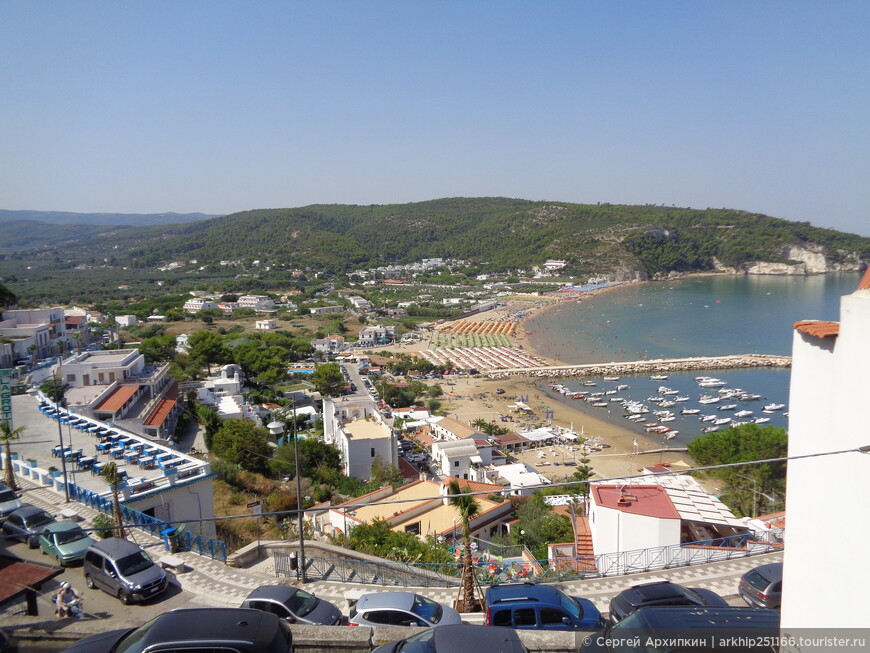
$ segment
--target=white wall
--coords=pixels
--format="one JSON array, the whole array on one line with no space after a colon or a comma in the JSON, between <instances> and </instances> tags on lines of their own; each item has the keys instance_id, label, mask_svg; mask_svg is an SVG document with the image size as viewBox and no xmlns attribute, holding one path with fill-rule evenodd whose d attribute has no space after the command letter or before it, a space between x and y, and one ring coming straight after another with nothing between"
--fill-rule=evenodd
<instances>
[{"instance_id":1,"label":"white wall","mask_svg":"<svg viewBox=\"0 0 870 653\"><path fill-rule=\"evenodd\" d=\"M783 631L816 626L841 628L866 626L868 622L865 595L870 582L870 566L864 556L867 543L870 539L870 524L863 502L870 484L870 455L850 453L791 461L788 465L786 512L787 520L782 612ZM846 296L841 303L840 336L821 339L795 332L789 406L789 455L794 456L855 448L870 444L870 430L867 426L868 394L868 371L870 367L870 289ZM836 606L832 609L820 610L818 606Z\"/></svg>"}]
</instances>

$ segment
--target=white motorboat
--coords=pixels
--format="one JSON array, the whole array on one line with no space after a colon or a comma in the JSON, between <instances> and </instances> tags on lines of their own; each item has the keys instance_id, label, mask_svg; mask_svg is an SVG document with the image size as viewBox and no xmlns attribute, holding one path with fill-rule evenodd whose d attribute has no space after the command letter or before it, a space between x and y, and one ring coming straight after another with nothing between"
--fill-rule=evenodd
<instances>
[{"instance_id":1,"label":"white motorboat","mask_svg":"<svg viewBox=\"0 0 870 653\"><path fill-rule=\"evenodd\" d=\"M763 424L769 422L770 422L770 418L766 417L757 417L752 421L756 424Z\"/></svg>"},{"instance_id":2,"label":"white motorboat","mask_svg":"<svg viewBox=\"0 0 870 653\"><path fill-rule=\"evenodd\" d=\"M695 415L700 413L700 409L693 409L685 408L680 411L682 415Z\"/></svg>"},{"instance_id":3,"label":"white motorboat","mask_svg":"<svg viewBox=\"0 0 870 653\"><path fill-rule=\"evenodd\" d=\"M651 375L650 378L652 380L666 380L668 379L668 375L664 375L658 374L660 375Z\"/></svg>"},{"instance_id":4,"label":"white motorboat","mask_svg":"<svg viewBox=\"0 0 870 653\"><path fill-rule=\"evenodd\" d=\"M685 402L690 400L690 397L686 396L676 396L673 401L676 402Z\"/></svg>"},{"instance_id":5,"label":"white motorboat","mask_svg":"<svg viewBox=\"0 0 870 653\"><path fill-rule=\"evenodd\" d=\"M740 410L742 411L738 411L733 415L738 418L742 418L747 417L753 414L753 411L747 410Z\"/></svg>"},{"instance_id":6,"label":"white motorboat","mask_svg":"<svg viewBox=\"0 0 870 653\"><path fill-rule=\"evenodd\" d=\"M716 408L720 411L724 411L733 410L737 408L736 404L728 404L726 405L722 405Z\"/></svg>"},{"instance_id":7,"label":"white motorboat","mask_svg":"<svg viewBox=\"0 0 870 653\"><path fill-rule=\"evenodd\" d=\"M702 429L702 433L708 433L720 431L718 426L712 426L710 427L705 427Z\"/></svg>"},{"instance_id":8,"label":"white motorboat","mask_svg":"<svg viewBox=\"0 0 870 653\"><path fill-rule=\"evenodd\" d=\"M704 415L698 419L700 420L698 421L705 422L711 422L717 419L717 416L714 414L710 415Z\"/></svg>"},{"instance_id":9,"label":"white motorboat","mask_svg":"<svg viewBox=\"0 0 870 653\"><path fill-rule=\"evenodd\" d=\"M611 376L607 376L603 377L604 382L605 381L616 381L620 380L620 377L616 376L617 377Z\"/></svg>"},{"instance_id":10,"label":"white motorboat","mask_svg":"<svg viewBox=\"0 0 870 653\"><path fill-rule=\"evenodd\" d=\"M679 434L679 431L675 430L670 430L665 436L665 440L669 440L674 438L675 437Z\"/></svg>"},{"instance_id":11,"label":"white motorboat","mask_svg":"<svg viewBox=\"0 0 870 653\"><path fill-rule=\"evenodd\" d=\"M763 410L768 412L781 410L785 408L785 404L770 403L764 406Z\"/></svg>"},{"instance_id":12,"label":"white motorboat","mask_svg":"<svg viewBox=\"0 0 870 653\"><path fill-rule=\"evenodd\" d=\"M717 397L706 395L699 397L699 403L704 405L709 404L717 403L721 401L721 397Z\"/></svg>"},{"instance_id":13,"label":"white motorboat","mask_svg":"<svg viewBox=\"0 0 870 653\"><path fill-rule=\"evenodd\" d=\"M717 418L719 419L714 419L712 423L717 426L725 425L731 423L732 419L730 418Z\"/></svg>"}]
</instances>

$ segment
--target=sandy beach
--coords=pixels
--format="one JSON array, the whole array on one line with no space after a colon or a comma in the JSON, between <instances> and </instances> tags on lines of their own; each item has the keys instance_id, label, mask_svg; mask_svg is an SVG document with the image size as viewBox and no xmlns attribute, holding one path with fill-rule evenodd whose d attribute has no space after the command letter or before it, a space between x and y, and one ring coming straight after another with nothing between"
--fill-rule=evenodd
<instances>
[{"instance_id":1,"label":"sandy beach","mask_svg":"<svg viewBox=\"0 0 870 653\"><path fill-rule=\"evenodd\" d=\"M692 461L684 451L661 452L661 443L616 424L610 423L580 409L585 404L556 395L547 394L544 382L538 379L518 377L494 380L481 375L475 377L457 376L443 379L440 383L446 394L442 401L445 414L467 424L481 417L520 432L547 424L545 405L555 412L552 425L570 428L588 438L596 438L607 446L602 452L588 454L596 478L609 478L638 473L638 469L661 462L692 465ZM554 482L573 474L574 466L553 465L554 462L574 461L579 452L562 445L520 453L516 460L529 463ZM524 320L541 312L577 299L565 299L546 303L516 302L469 318L484 321L500 321L520 311L527 314ZM520 321L515 338L517 345L540 356L531 346L530 338ZM530 415L513 414L507 406L522 397L527 397L527 403L534 412ZM398 345L393 349L407 353L428 348L428 340L419 343ZM554 365L566 364L564 362L541 356ZM514 421L501 422L501 415L509 415ZM596 292L615 292L614 288Z\"/></svg>"}]
</instances>

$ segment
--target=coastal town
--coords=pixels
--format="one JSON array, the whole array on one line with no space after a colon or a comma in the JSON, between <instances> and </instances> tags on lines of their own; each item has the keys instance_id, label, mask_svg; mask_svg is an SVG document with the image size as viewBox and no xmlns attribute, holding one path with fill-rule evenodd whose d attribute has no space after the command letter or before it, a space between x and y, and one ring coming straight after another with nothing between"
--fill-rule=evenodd
<instances>
[{"instance_id":1,"label":"coastal town","mask_svg":"<svg viewBox=\"0 0 870 653\"><path fill-rule=\"evenodd\" d=\"M709 432L765 422L788 412L786 404L769 403L714 376L736 369L789 368L792 357L752 354L580 365L545 359L532 350L522 321L556 302L579 301L585 296L572 291L566 300L558 291L542 296L492 298L457 316L402 333L389 324L362 325L355 340L335 333L311 339L308 356L285 367L291 386L281 402L256 403L243 364L216 365L201 381L180 383L170 375L170 361L155 361L148 348L128 341L134 315L106 317L80 308L4 309L0 330L9 398L4 407L15 430L14 453L3 457L4 471L17 487L38 489L65 507L58 515L89 531L106 523L83 515L113 514L113 496L123 507L120 525L157 536L155 559L176 571L192 564L175 553L185 550L251 573L317 579L320 558L343 550L352 567L359 558L360 534L374 523L440 549L461 563L467 555L480 577L498 583L529 579L569 581L783 553L788 501L763 491L750 494L751 510L736 510L723 503L717 482L682 472L699 466L673 437L671 405ZM279 491L299 507L276 511L262 495L247 504L283 523L288 540L226 542L221 520L244 513L229 513L217 487L224 476L214 434L209 447L206 423L182 417L200 414L205 406L224 424L244 423L269 437L271 457L316 440L335 453L341 475L358 483L349 495L331 489L323 500L310 478L300 490L300 474L289 475ZM194 325L199 311L220 310L228 320L238 305L252 311L251 332L278 333L276 302L269 295L242 296L232 307L201 295L185 302L183 326ZM338 295L326 315L367 312L359 297ZM839 332L827 323L808 321L795 326L797 333L824 339ZM699 394L694 403L669 386L678 374L694 379ZM620 395L643 378L660 393L641 401ZM494 337L463 348L444 336L467 334ZM556 537L535 532L550 518L565 520ZM415 384L420 402L396 401L396 391ZM178 351L197 346L195 331L173 338ZM464 516L454 499L461 494L474 499L474 516ZM536 501L549 516L535 522L524 509ZM334 570L320 576L320 582L342 581ZM327 368L336 372L324 385L316 377ZM400 558L412 576L425 574ZM855 296L864 299L867 274ZM442 578L449 587L455 569ZM291 322L300 324L296 305Z\"/></svg>"}]
</instances>

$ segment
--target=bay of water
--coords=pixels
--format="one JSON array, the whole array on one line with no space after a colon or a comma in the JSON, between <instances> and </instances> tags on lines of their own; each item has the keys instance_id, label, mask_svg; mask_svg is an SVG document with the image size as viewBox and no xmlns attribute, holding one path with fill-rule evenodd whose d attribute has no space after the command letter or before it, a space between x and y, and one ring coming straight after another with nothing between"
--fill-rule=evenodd
<instances>
[{"instance_id":1,"label":"bay of water","mask_svg":"<svg viewBox=\"0 0 870 653\"><path fill-rule=\"evenodd\" d=\"M567 363L584 363L752 353L791 355L794 321L807 319L838 320L841 296L854 292L860 280L860 274L817 275L804 277L736 276L729 275L696 277L677 281L647 283L614 290L578 302L566 303L526 322L534 350ZM618 382L631 386L618 395L640 401L657 394L656 389L663 384L691 398L668 409L678 414L676 420L667 424L681 433L668 443L684 444L701 433L703 425L695 416L678 416L680 408L702 408L702 414L717 414L717 405L697 405L700 394L715 394L717 390L700 388L693 378L703 373L670 374L668 381L655 381L646 376L624 377ZM708 371L731 386L762 395L762 400L750 402L722 401L739 404L736 410L753 410L753 417L770 417L769 424L786 427L788 419L781 413L761 414L764 403L788 403L790 372L785 368ZM623 419L619 404L607 409L587 408L585 402L575 401L579 408L637 432L643 432L641 427ZM597 386L588 390L609 390L617 384L596 379ZM580 381L569 381L564 384L573 389L581 389ZM653 411L656 404L645 402ZM650 412L648 421L657 421Z\"/></svg>"}]
</instances>

